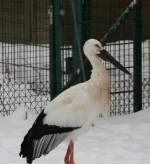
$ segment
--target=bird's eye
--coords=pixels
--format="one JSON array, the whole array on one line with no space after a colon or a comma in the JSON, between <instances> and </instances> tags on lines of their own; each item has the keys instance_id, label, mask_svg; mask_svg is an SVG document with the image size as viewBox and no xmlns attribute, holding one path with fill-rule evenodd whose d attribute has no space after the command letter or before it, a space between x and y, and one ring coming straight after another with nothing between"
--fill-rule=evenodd
<instances>
[{"instance_id":1,"label":"bird's eye","mask_svg":"<svg viewBox=\"0 0 150 164\"><path fill-rule=\"evenodd\" d=\"M96 47L100 49L102 48L97 44L95 44L95 48Z\"/></svg>"}]
</instances>

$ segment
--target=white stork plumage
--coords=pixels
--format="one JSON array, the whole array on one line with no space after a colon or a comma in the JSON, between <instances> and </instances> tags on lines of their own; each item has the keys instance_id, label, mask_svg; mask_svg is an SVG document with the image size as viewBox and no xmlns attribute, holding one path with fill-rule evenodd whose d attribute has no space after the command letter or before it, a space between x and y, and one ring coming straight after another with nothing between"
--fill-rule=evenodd
<instances>
[{"instance_id":1,"label":"white stork plumage","mask_svg":"<svg viewBox=\"0 0 150 164\"><path fill-rule=\"evenodd\" d=\"M71 87L63 92L50 102L48 104L45 110L41 112L32 127L25 136L21 146L20 156L27 158L27 163L31 164L33 160L47 154L52 150L58 146L61 142L68 138L69 138L70 142L67 150L66 155L64 160L65 164L74 164L73 153L74 143L74 139L80 134L85 132L89 129L96 118L100 114L104 115L109 114L110 96L109 76L108 75L104 65L102 63L102 59L110 62L123 71L128 74L131 74L119 63L105 50L100 42L94 39L90 39L85 42L83 49L84 53L89 60L92 66L92 71L91 78L87 81Z\"/></svg>"}]
</instances>

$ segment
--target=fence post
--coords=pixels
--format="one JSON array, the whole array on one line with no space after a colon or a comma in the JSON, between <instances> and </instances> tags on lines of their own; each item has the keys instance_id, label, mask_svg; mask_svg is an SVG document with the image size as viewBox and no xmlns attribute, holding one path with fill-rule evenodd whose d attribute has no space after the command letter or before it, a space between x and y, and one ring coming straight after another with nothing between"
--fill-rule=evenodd
<instances>
[{"instance_id":1,"label":"fence post","mask_svg":"<svg viewBox=\"0 0 150 164\"><path fill-rule=\"evenodd\" d=\"M81 26L82 24L81 29L81 36L82 44L83 46L84 42L90 38L91 22L90 23L91 19L91 1L89 0L82 0L81 5L82 9L81 7L81 23L82 21ZM91 65L89 61L85 56L84 59L84 64L86 69L85 70L85 76L87 81L90 78L91 74L91 69L92 69Z\"/></svg>"},{"instance_id":2,"label":"fence post","mask_svg":"<svg viewBox=\"0 0 150 164\"><path fill-rule=\"evenodd\" d=\"M57 0L52 0L52 23L50 32L49 36L50 34L50 89L51 99L53 99L61 90L61 82L62 84L61 75L61 41L61 30L60 21L59 6L60 8L59 2L61 1Z\"/></svg>"},{"instance_id":3,"label":"fence post","mask_svg":"<svg viewBox=\"0 0 150 164\"><path fill-rule=\"evenodd\" d=\"M133 75L134 80L134 84L133 88L134 92L133 98L134 96L134 112L136 112L142 110L142 56L141 58L142 50L142 46L141 41L142 43L141 32L141 6L142 8L141 0L134 0L135 5L134 10L134 77Z\"/></svg>"},{"instance_id":4,"label":"fence post","mask_svg":"<svg viewBox=\"0 0 150 164\"><path fill-rule=\"evenodd\" d=\"M80 40L81 36L81 33L79 27L79 23L77 19L77 15L78 13L76 11L76 4L74 0L71 0L71 7L73 18L73 23L75 35L76 37L75 36L78 52L80 64L81 73L82 77L82 81L85 81L86 80L85 75L84 63L82 54L81 39Z\"/></svg>"},{"instance_id":5,"label":"fence post","mask_svg":"<svg viewBox=\"0 0 150 164\"><path fill-rule=\"evenodd\" d=\"M79 70L80 60L80 59L78 55L77 55L79 51L78 51L77 47L76 34L77 33L74 33L73 38L74 38L73 43L75 48L73 48L73 57L74 67L74 71L78 72L76 71ZM80 0L76 0L76 3L74 3L75 10L77 14L76 17L77 17L78 25L78 30L80 34L79 36L80 42L81 44L81 23L82 21L81 8L82 1ZM76 84L82 81L82 80L81 71L79 74L75 73L79 76L73 80L73 84ZM74 26L73 29L74 31Z\"/></svg>"},{"instance_id":6,"label":"fence post","mask_svg":"<svg viewBox=\"0 0 150 164\"><path fill-rule=\"evenodd\" d=\"M90 32L90 28L91 30L90 23L90 18L91 10L91 6L90 2L91 4L90 0L82 0L81 4L82 2L82 10L81 8L82 12L82 21L81 19L82 23L82 40L83 44L88 38L89 40Z\"/></svg>"}]
</instances>

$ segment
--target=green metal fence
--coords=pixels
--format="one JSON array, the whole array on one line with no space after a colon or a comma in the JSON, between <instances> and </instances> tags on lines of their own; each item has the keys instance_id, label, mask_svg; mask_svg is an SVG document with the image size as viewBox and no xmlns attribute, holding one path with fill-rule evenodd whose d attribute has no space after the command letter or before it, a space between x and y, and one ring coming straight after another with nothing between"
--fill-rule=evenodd
<instances>
[{"instance_id":1,"label":"green metal fence","mask_svg":"<svg viewBox=\"0 0 150 164\"><path fill-rule=\"evenodd\" d=\"M48 13L49 5L49 1L43 1L45 2L34 0L16 0L6 1L0 0L0 115L8 115L12 113L17 107L21 105L26 107L27 109L37 113L46 106L46 102L50 99L49 90L50 68L49 64L50 60L49 55L49 29L48 31L49 24Z\"/></svg>"},{"instance_id":2,"label":"green metal fence","mask_svg":"<svg viewBox=\"0 0 150 164\"><path fill-rule=\"evenodd\" d=\"M147 16L150 9L150 2L147 0L130 0L124 1L116 0L112 1L108 0L44 0L12 0L12 2L0 0L0 76L0 112L3 116L9 114L17 108L18 104L24 105L30 110L37 112L45 107L48 101L70 86L86 80L90 78L91 66L83 54L82 47L85 41L89 38L95 38L99 40L104 44L106 49L117 59L133 74L132 79L108 63L105 63L110 75L111 85L111 115L125 114L148 108L150 104L150 20Z\"/></svg>"}]
</instances>

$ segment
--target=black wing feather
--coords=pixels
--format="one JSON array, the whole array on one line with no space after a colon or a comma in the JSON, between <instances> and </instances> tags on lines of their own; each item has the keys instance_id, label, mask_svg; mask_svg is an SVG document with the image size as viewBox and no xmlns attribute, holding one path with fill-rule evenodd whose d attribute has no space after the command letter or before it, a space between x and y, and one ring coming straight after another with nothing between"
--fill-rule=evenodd
<instances>
[{"instance_id":1,"label":"black wing feather","mask_svg":"<svg viewBox=\"0 0 150 164\"><path fill-rule=\"evenodd\" d=\"M42 155L46 155L47 154L52 150L58 146L69 134L71 132L74 130L81 128L79 127L62 127L54 125L49 125L43 124L43 120L46 115L44 112L45 111L42 111L36 120L32 127L28 132L24 138L24 139L21 145L21 150L19 155L27 159L27 163L30 164L31 164L34 159L38 158Z\"/></svg>"}]
</instances>

